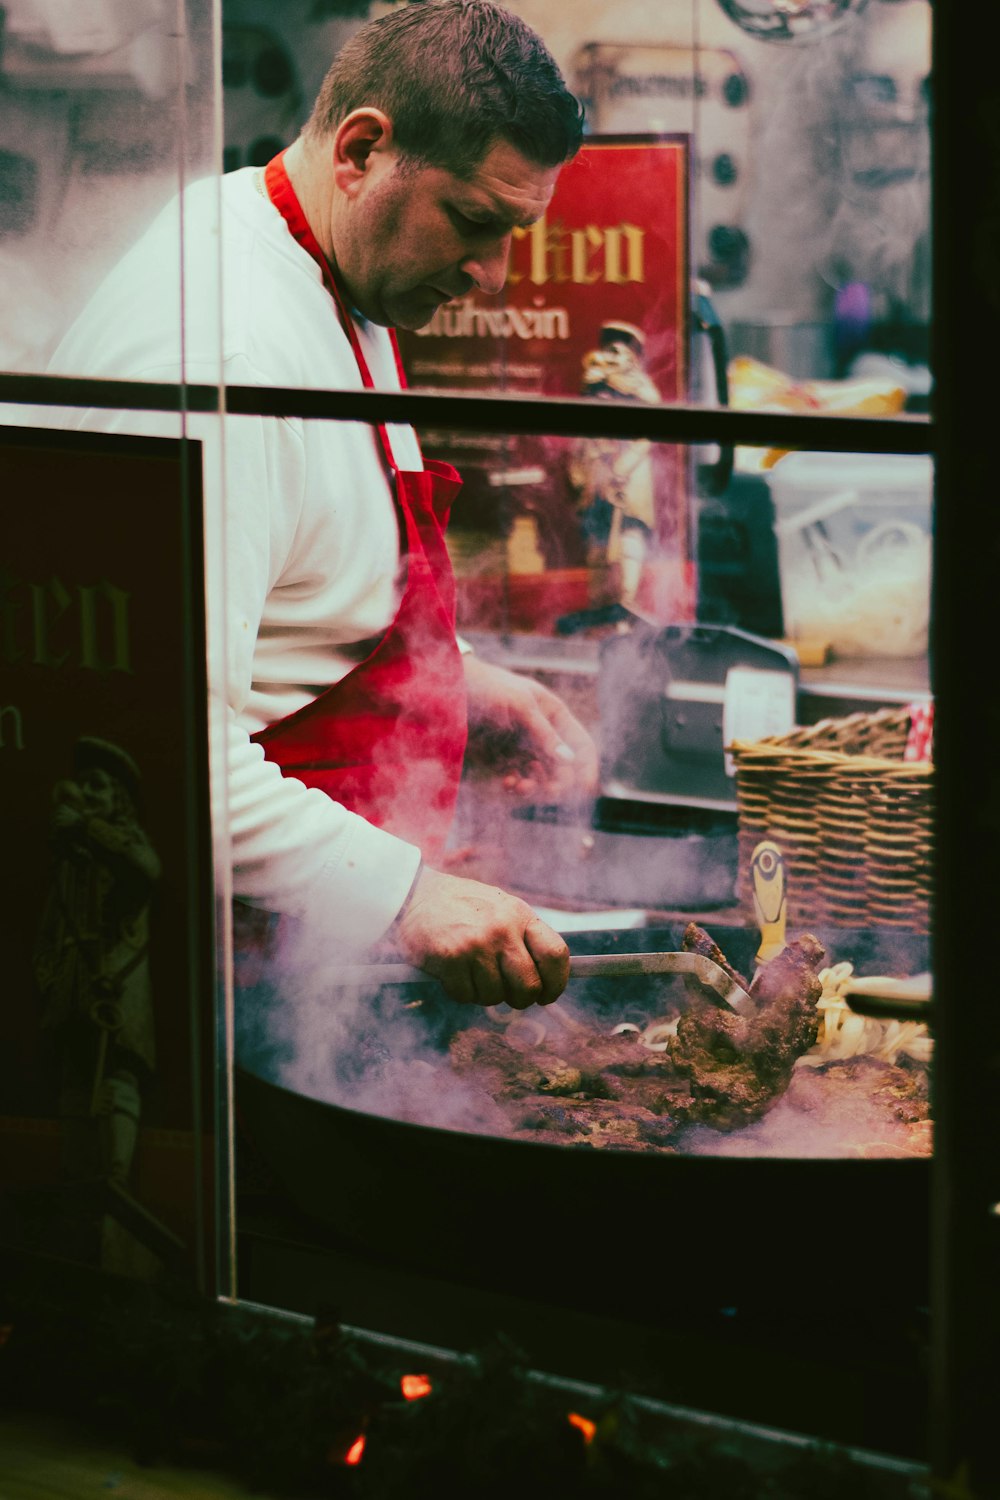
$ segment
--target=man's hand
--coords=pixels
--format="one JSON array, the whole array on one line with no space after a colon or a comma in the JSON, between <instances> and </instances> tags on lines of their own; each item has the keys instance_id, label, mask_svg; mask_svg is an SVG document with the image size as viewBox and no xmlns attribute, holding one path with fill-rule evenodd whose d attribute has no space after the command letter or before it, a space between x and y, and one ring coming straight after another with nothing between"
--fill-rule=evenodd
<instances>
[{"instance_id":1,"label":"man's hand","mask_svg":"<svg viewBox=\"0 0 1000 1500\"><path fill-rule=\"evenodd\" d=\"M470 735L468 759L500 776L505 789L526 800L560 802L594 794L598 784L598 755L590 735L556 694L533 679L483 661L470 654L464 660L469 706Z\"/></svg>"},{"instance_id":2,"label":"man's hand","mask_svg":"<svg viewBox=\"0 0 1000 1500\"><path fill-rule=\"evenodd\" d=\"M562 937L537 916L527 903L492 886L425 868L418 878L412 897L393 931L393 942L412 963L438 978L453 1000L490 1007L504 1002L517 1009L554 1002L564 990L569 974L569 951Z\"/></svg>"}]
</instances>

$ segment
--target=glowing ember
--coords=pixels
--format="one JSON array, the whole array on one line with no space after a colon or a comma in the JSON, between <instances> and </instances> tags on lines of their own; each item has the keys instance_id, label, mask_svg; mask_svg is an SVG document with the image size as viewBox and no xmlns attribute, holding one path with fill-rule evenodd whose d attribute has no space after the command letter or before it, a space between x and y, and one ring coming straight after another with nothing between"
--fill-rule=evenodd
<instances>
[{"instance_id":1,"label":"glowing ember","mask_svg":"<svg viewBox=\"0 0 1000 1500\"><path fill-rule=\"evenodd\" d=\"M355 1465L360 1462L364 1451L366 1439L364 1434L361 1434L354 1442L348 1450L344 1460L347 1465Z\"/></svg>"},{"instance_id":2,"label":"glowing ember","mask_svg":"<svg viewBox=\"0 0 1000 1500\"><path fill-rule=\"evenodd\" d=\"M593 1439L596 1432L596 1424L592 1421L577 1413L572 1412L567 1415L569 1423L579 1429L583 1435L585 1443L590 1443Z\"/></svg>"},{"instance_id":3,"label":"glowing ember","mask_svg":"<svg viewBox=\"0 0 1000 1500\"><path fill-rule=\"evenodd\" d=\"M430 1394L432 1389L431 1381L426 1375L416 1374L410 1374L401 1376L401 1388L404 1398L408 1400L417 1400Z\"/></svg>"}]
</instances>

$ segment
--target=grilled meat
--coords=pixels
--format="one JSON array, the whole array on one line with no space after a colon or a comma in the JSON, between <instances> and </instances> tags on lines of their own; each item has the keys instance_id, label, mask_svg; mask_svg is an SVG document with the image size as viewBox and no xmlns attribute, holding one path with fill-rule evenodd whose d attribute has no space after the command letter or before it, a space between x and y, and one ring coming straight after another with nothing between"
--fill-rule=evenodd
<instances>
[{"instance_id":1,"label":"grilled meat","mask_svg":"<svg viewBox=\"0 0 1000 1500\"><path fill-rule=\"evenodd\" d=\"M733 1129L761 1116L788 1086L796 1060L816 1042L819 1020L816 1004L823 990L817 974L826 952L813 936L807 934L790 942L782 952L760 968L748 990L758 1009L753 1016L738 1015L701 1002L682 1014L669 1053L671 1065L689 1081L694 1099L691 1116L718 1128ZM684 934L683 946L687 951L705 952L712 939L692 923Z\"/></svg>"},{"instance_id":2,"label":"grilled meat","mask_svg":"<svg viewBox=\"0 0 1000 1500\"><path fill-rule=\"evenodd\" d=\"M750 985L740 972L731 966L722 951L707 932L692 921L687 926L683 935L682 944L683 950L695 953L709 959L719 967L745 991L749 991Z\"/></svg>"},{"instance_id":3,"label":"grilled meat","mask_svg":"<svg viewBox=\"0 0 1000 1500\"><path fill-rule=\"evenodd\" d=\"M627 1150L665 1149L689 1123L706 1123L726 1131L761 1116L788 1086L795 1060L815 1042L818 1024L816 1002L822 990L816 974L825 954L810 935L797 939L758 973L751 987L730 965L706 932L692 923L685 932L684 948L706 955L721 966L757 1000L759 1012L748 1019L699 1000L682 1015L666 1051L650 1051L633 1032L613 1036L579 1023L569 1028L539 1021L539 1030L529 1043L515 1025L505 1033L484 1025L461 1031L451 1041L450 1056L454 1070L474 1079L508 1111L514 1136Z\"/></svg>"}]
</instances>

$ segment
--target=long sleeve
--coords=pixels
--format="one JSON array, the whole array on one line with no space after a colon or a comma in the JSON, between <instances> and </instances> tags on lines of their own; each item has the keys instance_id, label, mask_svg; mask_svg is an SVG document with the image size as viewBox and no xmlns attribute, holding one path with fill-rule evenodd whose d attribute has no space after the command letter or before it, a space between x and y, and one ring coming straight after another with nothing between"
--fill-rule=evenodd
<instances>
[{"instance_id":1,"label":"long sleeve","mask_svg":"<svg viewBox=\"0 0 1000 1500\"><path fill-rule=\"evenodd\" d=\"M251 727L276 712L302 707L303 678L324 671L320 691L351 665L347 655L335 660L322 633L336 628L338 598L347 614L362 615L370 593L374 626L390 601L378 598L378 567L372 580L366 574L371 565L353 534L353 505L345 506L343 544L338 547L335 533L314 534L308 442L316 437L328 451L337 434L331 431L304 433L302 423L241 418L226 422L226 560L225 617L216 621L224 636L228 799L227 818L233 853L234 894L259 906L296 917L336 952L369 946L389 925L406 896L419 863L419 850L379 829L319 791L281 773L251 738ZM262 683L254 678L269 669L274 676L293 675L293 681ZM337 487L332 485L327 503L337 506ZM348 634L363 627L343 621ZM341 470L345 486L351 487L350 473Z\"/></svg>"},{"instance_id":2,"label":"long sleeve","mask_svg":"<svg viewBox=\"0 0 1000 1500\"><path fill-rule=\"evenodd\" d=\"M268 762L252 735L304 706L341 678L393 620L400 542L391 495L374 432L360 423L187 415L182 430L201 443L205 504L213 819L217 859L232 857L233 893L250 903L298 918L334 956L372 944L391 923L411 886L420 852ZM316 268L252 186L252 173L232 173L219 184L206 180L187 190L184 226L186 272L182 305L178 276L179 216L171 204L111 273L55 353L52 372L212 384L352 388L361 382L353 356ZM62 414L60 426L177 437L183 426L178 414L93 411ZM395 386L395 371L385 330L366 329L362 335L378 382ZM419 465L417 445L404 429L399 440L413 446L399 461ZM221 213L224 275L216 275Z\"/></svg>"}]
</instances>

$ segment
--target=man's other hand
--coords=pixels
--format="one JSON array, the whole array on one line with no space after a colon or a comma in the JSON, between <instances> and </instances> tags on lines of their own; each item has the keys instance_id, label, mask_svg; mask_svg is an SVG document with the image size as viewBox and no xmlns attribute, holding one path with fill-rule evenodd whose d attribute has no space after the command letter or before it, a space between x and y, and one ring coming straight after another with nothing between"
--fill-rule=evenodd
<instances>
[{"instance_id":1,"label":"man's other hand","mask_svg":"<svg viewBox=\"0 0 1000 1500\"><path fill-rule=\"evenodd\" d=\"M438 978L450 997L458 1002L488 1006L506 1003L516 1009L555 1002L564 989L569 976L569 952L564 939L536 915L527 903L490 885L423 868L413 893L392 934L392 941L411 962Z\"/></svg>"},{"instance_id":2,"label":"man's other hand","mask_svg":"<svg viewBox=\"0 0 1000 1500\"><path fill-rule=\"evenodd\" d=\"M470 654L463 659L468 693L470 738L467 760L499 777L505 789L523 800L558 803L595 795L598 782L598 753L589 733L554 692L533 679L483 661Z\"/></svg>"}]
</instances>

